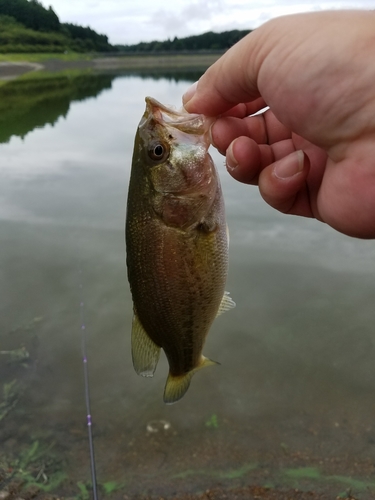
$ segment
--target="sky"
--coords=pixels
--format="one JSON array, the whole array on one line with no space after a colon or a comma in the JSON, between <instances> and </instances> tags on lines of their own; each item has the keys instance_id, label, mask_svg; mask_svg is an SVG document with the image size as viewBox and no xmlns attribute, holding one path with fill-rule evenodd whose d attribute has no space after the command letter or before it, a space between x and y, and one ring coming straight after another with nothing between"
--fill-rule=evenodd
<instances>
[{"instance_id":1,"label":"sky","mask_svg":"<svg viewBox=\"0 0 375 500\"><path fill-rule=\"evenodd\" d=\"M273 17L294 13L345 8L375 9L375 0L317 0L208 0L76 0L72 1L60 0L40 0L45 7L51 6L62 22L68 22L90 27L99 33L107 35L111 44L134 44L141 41L164 40L176 37L181 38L210 31L218 32L235 29L254 29Z\"/></svg>"}]
</instances>

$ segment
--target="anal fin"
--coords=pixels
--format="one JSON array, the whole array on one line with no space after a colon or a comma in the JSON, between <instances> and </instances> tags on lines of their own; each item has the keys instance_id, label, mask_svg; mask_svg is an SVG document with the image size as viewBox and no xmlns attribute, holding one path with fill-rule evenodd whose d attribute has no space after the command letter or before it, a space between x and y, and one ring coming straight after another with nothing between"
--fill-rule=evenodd
<instances>
[{"instance_id":1,"label":"anal fin","mask_svg":"<svg viewBox=\"0 0 375 500\"><path fill-rule=\"evenodd\" d=\"M144 329L138 318L137 314L134 313L132 325L132 334L131 338L132 350L132 355L133 365L136 372L139 375L147 377L152 377L157 366L160 354L160 347L153 342Z\"/></svg>"}]
</instances>

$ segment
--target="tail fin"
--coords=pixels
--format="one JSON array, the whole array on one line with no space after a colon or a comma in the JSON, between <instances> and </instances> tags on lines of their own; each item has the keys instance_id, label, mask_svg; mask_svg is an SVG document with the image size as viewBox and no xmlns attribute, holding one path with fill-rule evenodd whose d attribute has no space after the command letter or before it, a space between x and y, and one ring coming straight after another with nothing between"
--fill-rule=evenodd
<instances>
[{"instance_id":1,"label":"tail fin","mask_svg":"<svg viewBox=\"0 0 375 500\"><path fill-rule=\"evenodd\" d=\"M164 403L168 404L172 404L178 401L184 396L188 389L190 385L191 379L194 374L198 370L207 366L215 365L220 364L203 356L201 357L200 365L187 373L179 376L174 376L169 372L164 392Z\"/></svg>"}]
</instances>

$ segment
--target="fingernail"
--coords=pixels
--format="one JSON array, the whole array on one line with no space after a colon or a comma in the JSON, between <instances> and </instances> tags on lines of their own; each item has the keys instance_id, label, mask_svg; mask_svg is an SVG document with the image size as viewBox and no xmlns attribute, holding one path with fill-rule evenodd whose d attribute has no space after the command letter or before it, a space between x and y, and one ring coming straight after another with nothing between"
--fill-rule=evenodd
<instances>
[{"instance_id":1,"label":"fingernail","mask_svg":"<svg viewBox=\"0 0 375 500\"><path fill-rule=\"evenodd\" d=\"M182 98L183 105L187 104L195 94L198 83L198 81L195 82L195 83L191 85L183 95Z\"/></svg>"},{"instance_id":2,"label":"fingernail","mask_svg":"<svg viewBox=\"0 0 375 500\"><path fill-rule=\"evenodd\" d=\"M226 151L226 166L228 171L231 172L238 166L238 163L234 156L233 151L233 145L235 141L232 141L232 142L229 146Z\"/></svg>"},{"instance_id":3,"label":"fingernail","mask_svg":"<svg viewBox=\"0 0 375 500\"><path fill-rule=\"evenodd\" d=\"M274 172L275 176L281 179L286 179L292 177L303 170L304 164L304 154L302 150L298 150L281 159L275 163Z\"/></svg>"},{"instance_id":4,"label":"fingernail","mask_svg":"<svg viewBox=\"0 0 375 500\"><path fill-rule=\"evenodd\" d=\"M208 133L210 144L217 149L217 147L213 139L212 129L216 121L214 118L209 128Z\"/></svg>"}]
</instances>

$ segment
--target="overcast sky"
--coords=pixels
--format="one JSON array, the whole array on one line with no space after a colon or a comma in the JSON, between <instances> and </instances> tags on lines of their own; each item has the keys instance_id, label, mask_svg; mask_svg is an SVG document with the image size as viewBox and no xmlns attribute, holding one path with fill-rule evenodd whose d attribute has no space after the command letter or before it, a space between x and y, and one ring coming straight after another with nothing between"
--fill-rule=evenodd
<instances>
[{"instance_id":1,"label":"overcast sky","mask_svg":"<svg viewBox=\"0 0 375 500\"><path fill-rule=\"evenodd\" d=\"M108 35L111 44L133 44L141 41L164 40L168 38L183 37L208 31L222 31L234 29L247 29L256 28L270 18L291 13L331 9L352 8L375 9L375 0L347 0L335 1L323 0L319 1L307 0L184 0L78 0L71 1L63 0L41 0L42 4L47 8L50 4L62 22L70 22L90 27L99 33Z\"/></svg>"}]
</instances>

